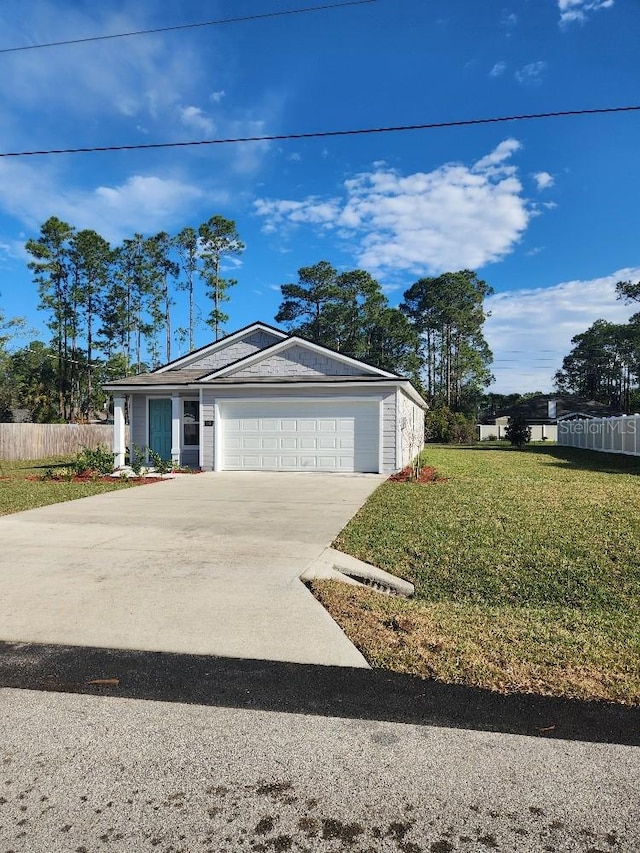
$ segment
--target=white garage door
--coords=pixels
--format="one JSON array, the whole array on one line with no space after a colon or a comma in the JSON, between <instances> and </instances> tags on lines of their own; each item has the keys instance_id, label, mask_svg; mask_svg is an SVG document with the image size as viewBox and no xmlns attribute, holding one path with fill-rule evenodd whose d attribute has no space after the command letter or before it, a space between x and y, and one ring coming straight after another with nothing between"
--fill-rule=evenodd
<instances>
[{"instance_id":1,"label":"white garage door","mask_svg":"<svg viewBox=\"0 0 640 853\"><path fill-rule=\"evenodd\" d=\"M220 407L222 440L221 465L222 470L300 470L377 472L379 465L378 454L379 432L379 404L375 402L281 402L251 401L222 403Z\"/></svg>"}]
</instances>

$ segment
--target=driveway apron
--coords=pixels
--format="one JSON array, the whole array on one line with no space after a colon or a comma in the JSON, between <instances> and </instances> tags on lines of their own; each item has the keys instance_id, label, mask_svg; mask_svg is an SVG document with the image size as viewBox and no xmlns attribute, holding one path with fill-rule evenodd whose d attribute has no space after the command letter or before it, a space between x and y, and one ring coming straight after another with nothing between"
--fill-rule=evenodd
<instances>
[{"instance_id":1,"label":"driveway apron","mask_svg":"<svg viewBox=\"0 0 640 853\"><path fill-rule=\"evenodd\" d=\"M299 575L315 560L384 478L376 475L225 472L190 476L42 508L0 518L0 640L186 653L328 665L366 667L364 659L299 579Z\"/></svg>"}]
</instances>

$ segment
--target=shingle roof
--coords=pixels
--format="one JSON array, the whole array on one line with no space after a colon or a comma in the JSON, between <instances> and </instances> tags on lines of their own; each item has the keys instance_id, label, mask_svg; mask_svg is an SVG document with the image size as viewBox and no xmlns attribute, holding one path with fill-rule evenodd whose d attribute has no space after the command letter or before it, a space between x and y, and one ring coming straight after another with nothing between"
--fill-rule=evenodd
<instances>
[{"instance_id":1,"label":"shingle roof","mask_svg":"<svg viewBox=\"0 0 640 853\"><path fill-rule=\"evenodd\" d=\"M148 387L185 386L193 385L197 383L197 387L212 387L230 385L257 384L302 383L313 382L317 383L362 382L384 382L386 377L373 376L336 375L324 376L286 376L268 377L252 376L240 378L234 377L222 377L201 383L196 381L203 375L202 371L176 370L161 374L143 374L113 381L103 384L106 389L128 388L134 386ZM392 377L397 380L403 377Z\"/></svg>"},{"instance_id":2,"label":"shingle roof","mask_svg":"<svg viewBox=\"0 0 640 853\"><path fill-rule=\"evenodd\" d=\"M103 384L105 388L138 385L143 386L186 385L197 380L204 372L202 368L197 370L187 369L178 369L162 373L146 373L111 381Z\"/></svg>"}]
</instances>

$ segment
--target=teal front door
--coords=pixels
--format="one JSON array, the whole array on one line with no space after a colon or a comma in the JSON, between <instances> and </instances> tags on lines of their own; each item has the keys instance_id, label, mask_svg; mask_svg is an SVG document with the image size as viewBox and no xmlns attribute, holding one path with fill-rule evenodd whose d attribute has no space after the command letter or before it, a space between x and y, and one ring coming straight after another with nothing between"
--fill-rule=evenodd
<instances>
[{"instance_id":1,"label":"teal front door","mask_svg":"<svg viewBox=\"0 0 640 853\"><path fill-rule=\"evenodd\" d=\"M172 414L172 405L170 399L149 399L149 446L151 450L159 454L163 460L171 460Z\"/></svg>"}]
</instances>

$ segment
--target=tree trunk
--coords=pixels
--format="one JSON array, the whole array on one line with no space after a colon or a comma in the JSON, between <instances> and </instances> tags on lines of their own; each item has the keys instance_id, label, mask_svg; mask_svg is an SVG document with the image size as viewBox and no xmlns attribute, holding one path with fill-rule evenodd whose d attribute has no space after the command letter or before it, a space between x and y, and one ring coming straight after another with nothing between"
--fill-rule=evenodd
<instances>
[{"instance_id":1,"label":"tree trunk","mask_svg":"<svg viewBox=\"0 0 640 853\"><path fill-rule=\"evenodd\" d=\"M215 278L214 299L215 321L215 340L218 341L219 337L219 272L220 260L217 256L215 266Z\"/></svg>"},{"instance_id":2,"label":"tree trunk","mask_svg":"<svg viewBox=\"0 0 640 853\"><path fill-rule=\"evenodd\" d=\"M171 362L171 328L170 305L167 276L165 274L164 287L165 317L166 331L166 362Z\"/></svg>"}]
</instances>

